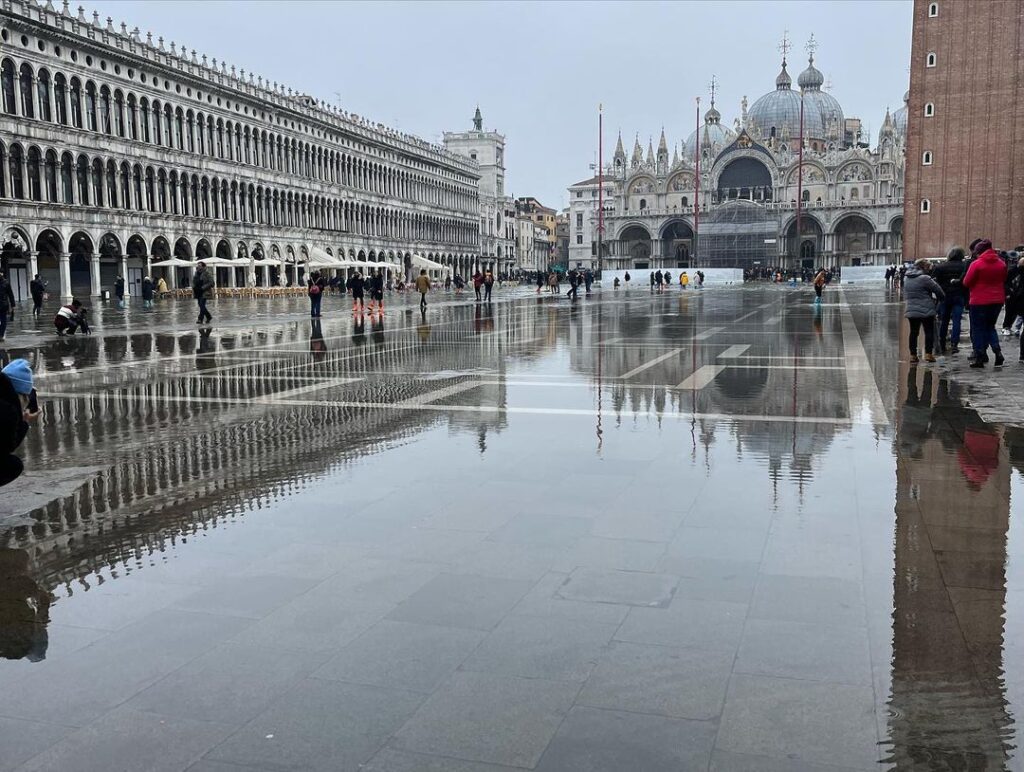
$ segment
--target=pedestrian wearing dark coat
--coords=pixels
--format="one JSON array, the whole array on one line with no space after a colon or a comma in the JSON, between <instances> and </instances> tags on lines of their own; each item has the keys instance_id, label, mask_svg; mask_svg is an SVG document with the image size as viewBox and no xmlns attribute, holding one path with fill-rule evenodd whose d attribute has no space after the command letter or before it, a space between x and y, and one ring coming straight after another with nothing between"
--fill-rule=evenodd
<instances>
[{"instance_id":1,"label":"pedestrian wearing dark coat","mask_svg":"<svg viewBox=\"0 0 1024 772\"><path fill-rule=\"evenodd\" d=\"M24 468L21 459L13 454L28 433L29 425L37 419L39 410L30 411L30 399L33 393L33 375L28 361L24 359L15 359L0 372L0 486L6 485L20 476Z\"/></svg>"}]
</instances>

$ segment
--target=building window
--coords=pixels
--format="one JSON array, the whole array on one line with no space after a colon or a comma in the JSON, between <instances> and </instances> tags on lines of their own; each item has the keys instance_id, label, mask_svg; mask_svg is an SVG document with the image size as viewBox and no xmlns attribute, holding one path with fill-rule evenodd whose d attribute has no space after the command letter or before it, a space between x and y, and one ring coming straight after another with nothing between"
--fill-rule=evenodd
<instances>
[{"instance_id":1,"label":"building window","mask_svg":"<svg viewBox=\"0 0 1024 772\"><path fill-rule=\"evenodd\" d=\"M926 59L926 67L931 68L936 66L936 54L933 52L928 52Z\"/></svg>"},{"instance_id":2,"label":"building window","mask_svg":"<svg viewBox=\"0 0 1024 772\"><path fill-rule=\"evenodd\" d=\"M928 9L928 14L929 18L934 18L938 16L938 2L931 2Z\"/></svg>"},{"instance_id":3,"label":"building window","mask_svg":"<svg viewBox=\"0 0 1024 772\"><path fill-rule=\"evenodd\" d=\"M577 234L576 237L576 244L578 245L582 245L583 243L583 235L581 234Z\"/></svg>"},{"instance_id":4,"label":"building window","mask_svg":"<svg viewBox=\"0 0 1024 772\"><path fill-rule=\"evenodd\" d=\"M577 191L576 194L576 198L582 198L583 193L581 192L583 191Z\"/></svg>"},{"instance_id":5,"label":"building window","mask_svg":"<svg viewBox=\"0 0 1024 772\"><path fill-rule=\"evenodd\" d=\"M935 108L934 103L929 102L924 105L924 113L925 117L933 117L935 112Z\"/></svg>"},{"instance_id":6,"label":"building window","mask_svg":"<svg viewBox=\"0 0 1024 772\"><path fill-rule=\"evenodd\" d=\"M930 199L921 199L920 206L920 211L922 214L926 214L930 212Z\"/></svg>"},{"instance_id":7,"label":"building window","mask_svg":"<svg viewBox=\"0 0 1024 772\"><path fill-rule=\"evenodd\" d=\"M932 165L932 151L924 151L922 157L922 164L927 166L928 165Z\"/></svg>"},{"instance_id":8,"label":"building window","mask_svg":"<svg viewBox=\"0 0 1024 772\"><path fill-rule=\"evenodd\" d=\"M644 210L647 208L647 204L646 199L640 199L639 206L640 210Z\"/></svg>"},{"instance_id":9,"label":"building window","mask_svg":"<svg viewBox=\"0 0 1024 772\"><path fill-rule=\"evenodd\" d=\"M583 213L577 213L576 218L576 228L583 228Z\"/></svg>"}]
</instances>

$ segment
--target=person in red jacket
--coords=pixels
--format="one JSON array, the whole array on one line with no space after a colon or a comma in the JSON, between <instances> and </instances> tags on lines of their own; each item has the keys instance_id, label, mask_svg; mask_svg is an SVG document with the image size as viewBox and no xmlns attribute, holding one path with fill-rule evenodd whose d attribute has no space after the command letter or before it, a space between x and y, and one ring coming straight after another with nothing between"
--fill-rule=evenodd
<instances>
[{"instance_id":1,"label":"person in red jacket","mask_svg":"<svg viewBox=\"0 0 1024 772\"><path fill-rule=\"evenodd\" d=\"M973 250L977 256L970 264L963 281L964 286L968 288L970 300L970 331L974 354L970 367L982 369L988 360L987 350L990 345L994 355L994 366L1001 366L1004 361L996 328L996 324L1005 299L1006 264L992 248L991 241L985 239L977 243Z\"/></svg>"}]
</instances>

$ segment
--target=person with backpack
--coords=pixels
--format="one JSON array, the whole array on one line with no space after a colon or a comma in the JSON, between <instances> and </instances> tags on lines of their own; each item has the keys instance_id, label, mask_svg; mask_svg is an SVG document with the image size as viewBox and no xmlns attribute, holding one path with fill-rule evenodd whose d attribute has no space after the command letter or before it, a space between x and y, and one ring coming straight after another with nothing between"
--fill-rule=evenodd
<instances>
[{"instance_id":1,"label":"person with backpack","mask_svg":"<svg viewBox=\"0 0 1024 772\"><path fill-rule=\"evenodd\" d=\"M326 283L319 272L313 272L309 277L307 281L307 293L309 297L311 306L311 318L320 318L321 314L321 306Z\"/></svg>"},{"instance_id":2,"label":"person with backpack","mask_svg":"<svg viewBox=\"0 0 1024 772\"><path fill-rule=\"evenodd\" d=\"M944 299L940 307L939 351L944 354L947 352L947 339L950 343L949 353L954 354L958 352L961 334L961 324L967 296L963 281L967 268L965 261L965 250L961 247L955 247L949 252L946 260L934 267L932 273L933 277L944 293Z\"/></svg>"},{"instance_id":3,"label":"person with backpack","mask_svg":"<svg viewBox=\"0 0 1024 772\"><path fill-rule=\"evenodd\" d=\"M384 306L383 302L385 281L383 271L378 268L368 280L369 288L371 297L370 302L370 314L377 312L384 313Z\"/></svg>"},{"instance_id":4,"label":"person with backpack","mask_svg":"<svg viewBox=\"0 0 1024 772\"><path fill-rule=\"evenodd\" d=\"M148 309L153 309L153 304L155 287L151 277L147 276L143 278L141 285L141 295L143 303L143 308Z\"/></svg>"},{"instance_id":5,"label":"person with backpack","mask_svg":"<svg viewBox=\"0 0 1024 772\"><path fill-rule=\"evenodd\" d=\"M487 270L484 276L483 283L485 292L485 296L484 298L485 302L490 302L493 288L495 281L495 276L491 270Z\"/></svg>"}]
</instances>

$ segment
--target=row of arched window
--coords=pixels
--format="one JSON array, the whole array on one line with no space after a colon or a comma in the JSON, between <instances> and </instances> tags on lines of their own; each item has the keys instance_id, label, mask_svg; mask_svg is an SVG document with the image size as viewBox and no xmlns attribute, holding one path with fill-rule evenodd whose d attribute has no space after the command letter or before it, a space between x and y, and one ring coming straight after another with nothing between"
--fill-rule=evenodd
<instances>
[{"instance_id":1,"label":"row of arched window","mask_svg":"<svg viewBox=\"0 0 1024 772\"><path fill-rule=\"evenodd\" d=\"M0 61L0 90L3 112L210 157L245 164L415 202L431 204L461 211L477 211L476 189L372 161L220 117L163 102L93 82L39 68L35 73L27 62L17 67L11 58Z\"/></svg>"},{"instance_id":2,"label":"row of arched window","mask_svg":"<svg viewBox=\"0 0 1024 772\"><path fill-rule=\"evenodd\" d=\"M325 230L400 240L436 242L472 246L477 242L477 233L469 221L402 211L389 208L282 190L261 185L128 162L95 158L31 146L26 150L18 143L12 143L9 151L0 142L0 196L15 199L197 217L274 226Z\"/></svg>"}]
</instances>

